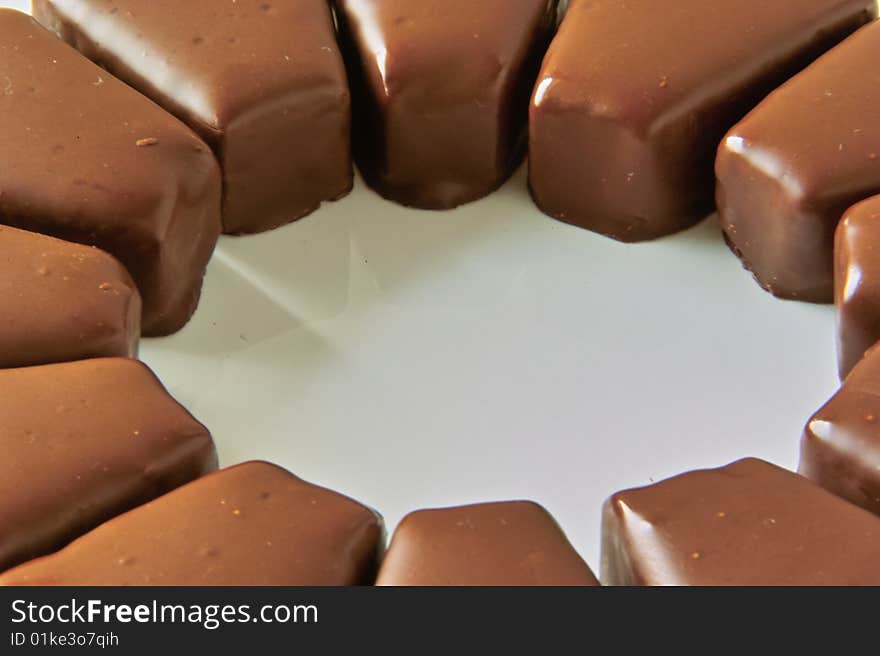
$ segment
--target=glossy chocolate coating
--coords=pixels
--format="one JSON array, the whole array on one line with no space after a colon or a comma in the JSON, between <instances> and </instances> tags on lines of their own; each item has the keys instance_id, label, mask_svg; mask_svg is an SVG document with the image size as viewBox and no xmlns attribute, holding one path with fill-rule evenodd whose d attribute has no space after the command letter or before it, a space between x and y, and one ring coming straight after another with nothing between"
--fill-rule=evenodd
<instances>
[{"instance_id":1,"label":"glossy chocolate coating","mask_svg":"<svg viewBox=\"0 0 880 656\"><path fill-rule=\"evenodd\" d=\"M835 238L835 284L834 291L837 314L839 372L842 380L880 338L880 195L857 204L848 210L838 225Z\"/></svg>"},{"instance_id":2,"label":"glossy chocolate coating","mask_svg":"<svg viewBox=\"0 0 880 656\"><path fill-rule=\"evenodd\" d=\"M140 331L141 301L136 286L123 266L111 256L96 248L67 242L42 235L0 225L0 368L19 367L107 356L136 356Z\"/></svg>"},{"instance_id":3,"label":"glossy chocolate coating","mask_svg":"<svg viewBox=\"0 0 880 656\"><path fill-rule=\"evenodd\" d=\"M216 150L224 175L223 226L227 233L252 233L280 226L308 214L324 202L349 192L352 182L350 147L350 98L344 65L338 49L328 0L185 0L33 0L33 11L37 19L107 70L150 97L196 130Z\"/></svg>"},{"instance_id":4,"label":"glossy chocolate coating","mask_svg":"<svg viewBox=\"0 0 880 656\"><path fill-rule=\"evenodd\" d=\"M626 242L657 238L691 226L713 211L715 184L713 162L720 138L772 89L873 16L873 0L679 0L662 3L657 0L573 0L544 61L530 108L529 182L535 202L548 215Z\"/></svg>"},{"instance_id":5,"label":"glossy chocolate coating","mask_svg":"<svg viewBox=\"0 0 880 656\"><path fill-rule=\"evenodd\" d=\"M148 368L137 360L109 358L0 371L0 447L4 456L0 460L0 570L54 550L106 520L216 468L217 460L210 432L171 397Z\"/></svg>"},{"instance_id":6,"label":"glossy chocolate coating","mask_svg":"<svg viewBox=\"0 0 880 656\"><path fill-rule=\"evenodd\" d=\"M571 546L560 528L546 510L532 502L519 501L481 504L451 508L416 511L404 518L396 530L378 576L377 585L399 586L474 585L561 585L574 586L598 584L591 570Z\"/></svg>"},{"instance_id":7,"label":"glossy chocolate coating","mask_svg":"<svg viewBox=\"0 0 880 656\"><path fill-rule=\"evenodd\" d=\"M617 585L880 585L880 561L877 557L877 545L880 540L880 520L869 513L834 496L804 478L760 460L746 459L718 469L689 472L650 486L617 493L607 501L604 508L601 577L603 584Z\"/></svg>"},{"instance_id":8,"label":"glossy chocolate coating","mask_svg":"<svg viewBox=\"0 0 880 656\"><path fill-rule=\"evenodd\" d=\"M357 163L368 184L384 196L405 205L424 209L447 209L480 198L497 188L519 163L524 145L527 100L542 56L555 23L555 0L446 0L438 2L403 0L335 0L352 83L355 123L354 144Z\"/></svg>"},{"instance_id":9,"label":"glossy chocolate coating","mask_svg":"<svg viewBox=\"0 0 880 656\"><path fill-rule=\"evenodd\" d=\"M207 476L100 526L56 554L26 564L0 576L0 585L68 585L265 586L354 585L372 583L383 534L381 517L368 508L337 493L305 482L279 467L261 462L249 462Z\"/></svg>"},{"instance_id":10,"label":"glossy chocolate coating","mask_svg":"<svg viewBox=\"0 0 880 656\"><path fill-rule=\"evenodd\" d=\"M880 516L880 394L880 350L873 348L853 369L838 392L808 420L802 440L799 472L835 494Z\"/></svg>"},{"instance_id":11,"label":"glossy chocolate coating","mask_svg":"<svg viewBox=\"0 0 880 656\"><path fill-rule=\"evenodd\" d=\"M828 303L833 299L833 242L835 229L846 208L880 191L880 87L877 83L875 69L880 57L880 22L875 22L853 35L773 93L728 133L720 147L717 162L719 218L729 244L763 287L778 297Z\"/></svg>"},{"instance_id":12,"label":"glossy chocolate coating","mask_svg":"<svg viewBox=\"0 0 880 656\"><path fill-rule=\"evenodd\" d=\"M136 281L143 299L142 331L147 335L169 334L185 324L197 305L204 271L220 230L220 176L216 160L199 137L172 116L76 52L23 13L0 8L0 216L0 222L101 248L119 258Z\"/></svg>"}]
</instances>

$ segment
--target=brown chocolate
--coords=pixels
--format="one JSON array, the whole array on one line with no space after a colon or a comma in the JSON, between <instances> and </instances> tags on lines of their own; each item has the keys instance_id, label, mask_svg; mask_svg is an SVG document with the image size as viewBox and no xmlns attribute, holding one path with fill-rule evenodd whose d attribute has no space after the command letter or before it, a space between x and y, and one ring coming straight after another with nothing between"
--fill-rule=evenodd
<instances>
[{"instance_id":1,"label":"brown chocolate","mask_svg":"<svg viewBox=\"0 0 880 656\"><path fill-rule=\"evenodd\" d=\"M874 1L864 0L679 0L664 4L661 11L654 0L573 0L544 61L530 108L529 182L535 202L547 215L628 242L657 238L691 226L713 211L715 183L713 163L718 144L725 132L771 90L877 13Z\"/></svg>"},{"instance_id":2,"label":"brown chocolate","mask_svg":"<svg viewBox=\"0 0 880 656\"><path fill-rule=\"evenodd\" d=\"M837 495L880 516L880 395L880 350L874 348L859 362L846 379L841 388L807 423L801 444L800 473Z\"/></svg>"},{"instance_id":3,"label":"brown chocolate","mask_svg":"<svg viewBox=\"0 0 880 656\"><path fill-rule=\"evenodd\" d=\"M804 478L760 460L746 459L718 469L689 472L647 487L616 493L604 507L601 576L603 584L621 585L880 585L880 562L877 558L877 545L880 538L880 519L833 495Z\"/></svg>"},{"instance_id":4,"label":"brown chocolate","mask_svg":"<svg viewBox=\"0 0 880 656\"><path fill-rule=\"evenodd\" d=\"M23 565L0 576L0 585L74 585L259 586L349 585L371 583L383 534L381 518L371 510L335 492L306 483L281 468L262 462L250 462L214 473L106 523L59 552Z\"/></svg>"},{"instance_id":5,"label":"brown chocolate","mask_svg":"<svg viewBox=\"0 0 880 656\"><path fill-rule=\"evenodd\" d=\"M0 447L4 456L0 460L0 570L52 551L117 514L149 500L216 468L217 460L210 433L167 393L146 365L131 359L109 358L0 371Z\"/></svg>"},{"instance_id":6,"label":"brown chocolate","mask_svg":"<svg viewBox=\"0 0 880 656\"><path fill-rule=\"evenodd\" d=\"M37 19L100 65L159 103L194 129L216 150L224 175L223 225L227 233L253 233L282 225L314 211L323 201L337 198L351 190L352 178L350 151L350 99L344 66L338 49L328 0L240 0L219 4L213 0L33 0L33 11Z\"/></svg>"},{"instance_id":7,"label":"brown chocolate","mask_svg":"<svg viewBox=\"0 0 880 656\"><path fill-rule=\"evenodd\" d=\"M0 368L19 367L107 356L136 356L140 331L141 301L136 286L123 266L111 256L96 248L72 243L0 225Z\"/></svg>"},{"instance_id":8,"label":"brown chocolate","mask_svg":"<svg viewBox=\"0 0 880 656\"><path fill-rule=\"evenodd\" d=\"M598 584L591 570L571 546L560 528L546 510L532 502L520 501L482 504L451 508L416 511L404 518L396 530L378 576L377 585L399 586L476 585L556 585L577 586Z\"/></svg>"},{"instance_id":9,"label":"brown chocolate","mask_svg":"<svg viewBox=\"0 0 880 656\"><path fill-rule=\"evenodd\" d=\"M171 333L185 324L197 305L205 268L219 233L220 176L216 160L198 136L166 112L77 53L21 12L0 8L0 184L0 223L48 234L70 241L97 246L119 258L137 283L143 300L143 334L156 335Z\"/></svg>"},{"instance_id":10,"label":"brown chocolate","mask_svg":"<svg viewBox=\"0 0 880 656\"><path fill-rule=\"evenodd\" d=\"M880 196L875 196L850 208L838 225L835 238L834 294L837 313L839 373L842 380L880 338Z\"/></svg>"},{"instance_id":11,"label":"brown chocolate","mask_svg":"<svg viewBox=\"0 0 880 656\"><path fill-rule=\"evenodd\" d=\"M833 243L835 229L846 208L880 191L880 91L874 71L880 56L880 21L867 25L773 93L728 133L719 149L717 163L719 217L728 242L762 286L778 297L828 303L833 299Z\"/></svg>"},{"instance_id":12,"label":"brown chocolate","mask_svg":"<svg viewBox=\"0 0 880 656\"><path fill-rule=\"evenodd\" d=\"M382 195L407 206L430 209L448 209L487 195L506 179L521 159L525 137L527 98L555 22L555 0L445 0L441 2L414 2L410 0L336 0L341 36L345 46L354 97L354 144L357 163L367 183Z\"/></svg>"}]
</instances>

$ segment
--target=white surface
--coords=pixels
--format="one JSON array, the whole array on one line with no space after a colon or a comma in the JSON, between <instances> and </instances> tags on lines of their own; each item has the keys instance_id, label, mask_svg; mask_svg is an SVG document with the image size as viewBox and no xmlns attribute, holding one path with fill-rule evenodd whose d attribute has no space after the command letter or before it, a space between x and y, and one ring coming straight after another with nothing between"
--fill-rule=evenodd
<instances>
[{"instance_id":1,"label":"white surface","mask_svg":"<svg viewBox=\"0 0 880 656\"><path fill-rule=\"evenodd\" d=\"M224 466L255 457L276 461L305 478L345 492L381 510L391 530L403 514L416 508L510 498L533 498L549 508L590 563L598 567L600 504L610 493L697 467L716 466L750 454L793 468L804 421L836 388L832 310L826 307L779 301L761 291L724 246L714 220L681 235L650 244L623 245L543 217L529 201L522 170L497 195L450 213L425 213L396 207L358 184L351 195L286 228L257 237L223 238L210 268L200 309L189 326L173 338L144 341L142 355L172 391L214 434Z\"/></svg>"},{"instance_id":2,"label":"white surface","mask_svg":"<svg viewBox=\"0 0 880 656\"><path fill-rule=\"evenodd\" d=\"M522 171L498 195L454 212L437 214L402 209L380 199L360 184L352 195L287 228L258 237L224 238L210 268L202 304L193 322L175 338L145 341L142 354L174 392L214 433L224 465L255 457L277 461L303 477L349 493L382 511L391 529L405 512L416 508L506 498L532 498L548 506L592 565L598 562L599 513L602 500L617 489L646 483L693 467L714 466L750 454L795 467L799 435L806 418L836 389L831 308L778 301L759 289L727 250L713 220L683 235L650 244L625 246L544 217L530 204Z\"/></svg>"}]
</instances>

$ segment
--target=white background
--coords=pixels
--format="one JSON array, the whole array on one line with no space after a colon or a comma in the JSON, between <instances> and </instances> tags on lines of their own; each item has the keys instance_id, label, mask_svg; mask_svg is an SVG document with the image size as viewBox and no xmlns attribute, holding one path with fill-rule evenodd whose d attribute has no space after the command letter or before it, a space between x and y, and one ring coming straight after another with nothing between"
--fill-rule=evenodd
<instances>
[{"instance_id":1,"label":"white background","mask_svg":"<svg viewBox=\"0 0 880 656\"><path fill-rule=\"evenodd\" d=\"M598 566L600 504L610 493L697 467L716 466L749 454L789 467L796 466L799 435L807 418L837 388L832 308L776 300L759 289L722 242L714 219L684 234L650 244L623 245L546 218L530 203L523 169L498 194L454 212L431 213L403 209L381 199L358 182L353 194L284 229L251 238L223 238L208 273L201 307L188 328L170 339L144 341L141 355L157 372L173 394L213 431L224 466L256 457L276 461L305 478L345 492L382 511L391 530L403 514L416 508L511 498L532 498L552 511L588 562Z\"/></svg>"}]
</instances>

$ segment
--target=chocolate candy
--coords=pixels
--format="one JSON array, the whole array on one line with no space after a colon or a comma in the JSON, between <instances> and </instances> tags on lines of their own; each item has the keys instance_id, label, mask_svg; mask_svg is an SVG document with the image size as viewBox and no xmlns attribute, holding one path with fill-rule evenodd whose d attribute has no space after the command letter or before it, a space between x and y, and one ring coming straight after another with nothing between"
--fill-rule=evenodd
<instances>
[{"instance_id":1,"label":"chocolate candy","mask_svg":"<svg viewBox=\"0 0 880 656\"><path fill-rule=\"evenodd\" d=\"M527 98L555 21L555 0L445 0L441 2L414 2L410 0L336 0L341 34L346 47L355 105L354 150L359 167L368 184L384 196L408 206L430 209L447 209L479 198L493 191L507 178L521 158L525 133Z\"/></svg>"},{"instance_id":2,"label":"chocolate candy","mask_svg":"<svg viewBox=\"0 0 880 656\"><path fill-rule=\"evenodd\" d=\"M153 498L216 468L216 456L210 433L170 396L147 367L135 360L110 358L25 368L0 370L0 492L0 570L56 549L109 518Z\"/></svg>"},{"instance_id":3,"label":"chocolate candy","mask_svg":"<svg viewBox=\"0 0 880 656\"><path fill-rule=\"evenodd\" d=\"M559 527L547 511L537 504L523 501L481 504L452 508L416 511L405 517L397 528L379 573L377 585L598 585L593 573L572 547Z\"/></svg>"},{"instance_id":4,"label":"chocolate candy","mask_svg":"<svg viewBox=\"0 0 880 656\"><path fill-rule=\"evenodd\" d=\"M858 31L771 95L726 135L717 158L718 202L721 223L729 243L761 285L778 297L828 303L833 297L833 242L835 228L846 208L880 191L880 87L877 83L875 69L880 56L880 21Z\"/></svg>"},{"instance_id":5,"label":"chocolate candy","mask_svg":"<svg viewBox=\"0 0 880 656\"><path fill-rule=\"evenodd\" d=\"M136 356L140 329L141 303L137 289L126 270L117 260L100 250L0 225L0 368L18 367L106 356Z\"/></svg>"},{"instance_id":6,"label":"chocolate candy","mask_svg":"<svg viewBox=\"0 0 880 656\"><path fill-rule=\"evenodd\" d=\"M759 460L745 459L719 469L690 472L647 487L616 493L604 507L601 576L603 583L621 585L873 585L880 583L880 562L877 558L877 545L880 538L880 519L834 496L804 478Z\"/></svg>"},{"instance_id":7,"label":"chocolate candy","mask_svg":"<svg viewBox=\"0 0 880 656\"><path fill-rule=\"evenodd\" d=\"M864 355L880 338L880 195L853 206L847 211L837 228L835 239L835 283L834 292L837 311L839 372L842 380Z\"/></svg>"},{"instance_id":8,"label":"chocolate candy","mask_svg":"<svg viewBox=\"0 0 880 656\"><path fill-rule=\"evenodd\" d=\"M874 0L676 0L659 6L655 0L574 0L545 59L530 107L529 181L535 202L546 214L626 242L648 240L688 228L714 209L713 159L723 133L777 85L876 14ZM805 106L796 111L809 115Z\"/></svg>"},{"instance_id":9,"label":"chocolate candy","mask_svg":"<svg viewBox=\"0 0 880 656\"><path fill-rule=\"evenodd\" d=\"M266 230L292 221L316 209L322 201L336 198L350 191L352 180L350 149L350 99L344 66L337 47L328 0L240 0L222 3L210 0L34 0L33 9L38 20L111 72L162 105L199 133L216 151L224 173L223 225L227 233L248 233Z\"/></svg>"},{"instance_id":10,"label":"chocolate candy","mask_svg":"<svg viewBox=\"0 0 880 656\"><path fill-rule=\"evenodd\" d=\"M0 585L225 585L230 586L253 585L347 585L372 583L383 532L381 518L371 510L339 494L302 481L279 467L261 462L250 462L214 473L106 523L59 552L0 575Z\"/></svg>"},{"instance_id":11,"label":"chocolate candy","mask_svg":"<svg viewBox=\"0 0 880 656\"><path fill-rule=\"evenodd\" d=\"M874 347L846 378L841 388L807 423L802 440L799 472L834 493L876 514L880 514L880 397L877 392L880 381L880 350Z\"/></svg>"},{"instance_id":12,"label":"chocolate candy","mask_svg":"<svg viewBox=\"0 0 880 656\"><path fill-rule=\"evenodd\" d=\"M143 299L143 333L149 336L175 332L188 320L196 306L206 265L219 233L220 178L217 163L207 146L180 122L40 27L33 19L17 11L0 8L0 216L0 223L29 229L76 242L95 245L119 258L137 283Z\"/></svg>"}]
</instances>

